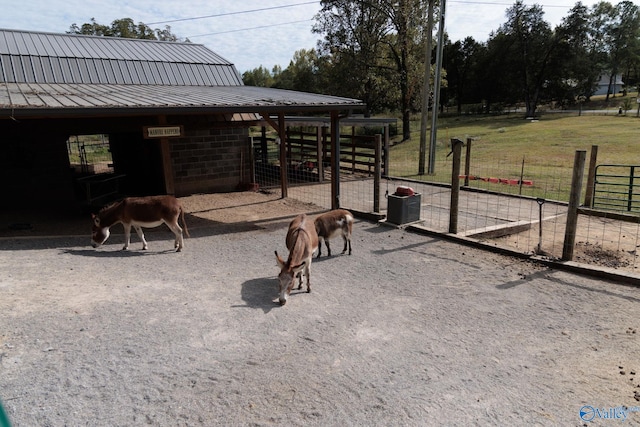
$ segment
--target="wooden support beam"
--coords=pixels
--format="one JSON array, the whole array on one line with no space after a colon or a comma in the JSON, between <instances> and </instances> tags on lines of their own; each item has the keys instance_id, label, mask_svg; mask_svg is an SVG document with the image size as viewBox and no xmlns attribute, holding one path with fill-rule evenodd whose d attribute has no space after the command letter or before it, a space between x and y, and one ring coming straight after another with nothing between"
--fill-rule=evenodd
<instances>
[{"instance_id":1,"label":"wooden support beam","mask_svg":"<svg viewBox=\"0 0 640 427\"><path fill-rule=\"evenodd\" d=\"M332 209L340 209L340 128L340 116L338 111L331 111L331 182L331 201Z\"/></svg>"},{"instance_id":2,"label":"wooden support beam","mask_svg":"<svg viewBox=\"0 0 640 427\"><path fill-rule=\"evenodd\" d=\"M287 156L287 146L286 129L284 113L280 112L278 115L278 122L274 121L267 113L260 113L264 120L277 132L280 139L279 154L281 189L281 197L284 198L288 197L288 179Z\"/></svg>"},{"instance_id":3,"label":"wooden support beam","mask_svg":"<svg viewBox=\"0 0 640 427\"><path fill-rule=\"evenodd\" d=\"M165 137L159 139L160 148L161 152L163 176L164 182L165 193L169 195L175 195L175 184L172 164L170 152L169 138ZM167 124L166 116L161 114L158 118L158 123L161 127Z\"/></svg>"}]
</instances>

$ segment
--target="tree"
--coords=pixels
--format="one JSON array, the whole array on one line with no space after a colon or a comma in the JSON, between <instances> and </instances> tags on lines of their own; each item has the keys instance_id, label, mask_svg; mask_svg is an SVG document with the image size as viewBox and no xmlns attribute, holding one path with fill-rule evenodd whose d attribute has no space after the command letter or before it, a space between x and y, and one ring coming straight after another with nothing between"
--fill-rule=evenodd
<instances>
[{"instance_id":1,"label":"tree","mask_svg":"<svg viewBox=\"0 0 640 427\"><path fill-rule=\"evenodd\" d=\"M242 74L243 81L245 85L249 86L268 87L273 87L274 79L269 70L261 65L259 67L252 70L246 71Z\"/></svg>"},{"instance_id":2,"label":"tree","mask_svg":"<svg viewBox=\"0 0 640 427\"><path fill-rule=\"evenodd\" d=\"M95 18L91 18L90 23L85 23L79 26L75 23L71 25L67 34L76 34L115 37L128 38L157 40L164 41L183 41L172 33L170 26L165 26L164 29L152 29L141 21L137 24L130 18L125 18L114 20L110 26L103 25L96 22ZM190 42L186 38L184 42Z\"/></svg>"},{"instance_id":3,"label":"tree","mask_svg":"<svg viewBox=\"0 0 640 427\"><path fill-rule=\"evenodd\" d=\"M568 17L563 18L561 25L556 30L561 41L557 54L562 59L555 62L559 72L560 79L557 84L565 91L564 98L568 101L574 101L583 96L588 100L595 90L600 74L600 59L597 51L593 49L594 43L590 25L590 15L587 7L579 2L569 11Z\"/></svg>"},{"instance_id":4,"label":"tree","mask_svg":"<svg viewBox=\"0 0 640 427\"><path fill-rule=\"evenodd\" d=\"M594 49L602 60L601 71L609 76L609 86L607 91L606 100L610 99L609 95L613 93L613 81L623 68L627 70L637 67L640 31L640 19L637 6L628 1L623 1L614 6L607 2L602 1L593 6L591 14L592 28L592 36L594 40Z\"/></svg>"},{"instance_id":5,"label":"tree","mask_svg":"<svg viewBox=\"0 0 640 427\"><path fill-rule=\"evenodd\" d=\"M548 23L543 20L544 13L539 5L525 6L522 1L518 0L511 8L507 9L507 22L501 26L493 39L504 38L502 46L506 51L503 57L493 57L502 64L510 75L501 74L505 85L515 92L520 94L520 98L524 101L526 109L525 118L534 116L549 74L552 69L551 64L552 53L557 46L559 40L551 29Z\"/></svg>"},{"instance_id":6,"label":"tree","mask_svg":"<svg viewBox=\"0 0 640 427\"><path fill-rule=\"evenodd\" d=\"M481 57L481 51L485 50L483 44L476 42L472 37L468 37L463 40L452 43L448 40L444 47L444 55L445 61L442 66L447 70L447 87L443 92L443 102L451 101L455 102L458 114L462 113L462 105L466 103L477 103L481 101L482 97L476 89L479 81L479 66L478 62Z\"/></svg>"},{"instance_id":7,"label":"tree","mask_svg":"<svg viewBox=\"0 0 640 427\"><path fill-rule=\"evenodd\" d=\"M382 39L387 32L385 15L379 10L371 7L365 2L357 2L341 0L333 1L321 1L322 10L316 16L316 22L313 28L314 33L324 34L324 39L318 42L318 47L320 54L330 66L331 80L337 83L338 89L341 94L361 99L366 103L368 109L364 115L370 115L372 111L376 111L374 104L381 94L375 90L375 82L381 68L380 51L382 43Z\"/></svg>"},{"instance_id":8,"label":"tree","mask_svg":"<svg viewBox=\"0 0 640 427\"><path fill-rule=\"evenodd\" d=\"M293 58L290 62L288 67L280 73L274 79L273 87L277 88L317 93L321 93L322 91L318 83L318 59L314 49L308 50L302 49L295 52Z\"/></svg>"},{"instance_id":9,"label":"tree","mask_svg":"<svg viewBox=\"0 0 640 427\"><path fill-rule=\"evenodd\" d=\"M370 106L376 95L375 91L382 75L390 79L397 85L399 95L398 106L402 111L403 129L403 139L410 139L410 115L414 98L420 93L421 83L420 75L414 76L417 69L414 62L422 54L419 48L426 15L424 2L419 0L321 0L322 9L317 16L313 31L324 35L324 40L319 43L320 54L332 56L334 70L345 71L344 78L351 81L359 80L358 87L363 100Z\"/></svg>"},{"instance_id":10,"label":"tree","mask_svg":"<svg viewBox=\"0 0 640 427\"><path fill-rule=\"evenodd\" d=\"M629 73L631 68L638 65L640 41L640 17L638 6L629 1L622 1L613 8L613 18L609 27L610 41L609 47L610 71L610 89L617 74L625 71Z\"/></svg>"}]
</instances>

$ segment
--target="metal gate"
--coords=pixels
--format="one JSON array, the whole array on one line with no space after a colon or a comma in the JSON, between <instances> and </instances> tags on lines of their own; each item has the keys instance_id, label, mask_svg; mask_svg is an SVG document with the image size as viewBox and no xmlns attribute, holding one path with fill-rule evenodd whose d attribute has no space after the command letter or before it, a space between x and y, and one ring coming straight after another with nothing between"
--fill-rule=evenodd
<instances>
[{"instance_id":1,"label":"metal gate","mask_svg":"<svg viewBox=\"0 0 640 427\"><path fill-rule=\"evenodd\" d=\"M592 203L592 208L596 209L616 211L623 211L629 213L640 213L640 165L622 165L604 164L596 166L594 189Z\"/></svg>"}]
</instances>

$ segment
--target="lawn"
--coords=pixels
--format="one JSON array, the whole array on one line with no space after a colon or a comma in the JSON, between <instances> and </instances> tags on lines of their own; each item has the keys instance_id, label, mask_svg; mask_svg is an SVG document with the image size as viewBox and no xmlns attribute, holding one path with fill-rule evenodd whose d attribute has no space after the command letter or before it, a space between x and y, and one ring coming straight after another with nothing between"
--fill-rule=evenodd
<instances>
[{"instance_id":1,"label":"lawn","mask_svg":"<svg viewBox=\"0 0 640 427\"><path fill-rule=\"evenodd\" d=\"M465 141L471 138L470 175L486 178L492 177L533 181L534 185L529 188L522 188L479 181L471 181L470 185L500 191L504 191L559 200L568 200L575 154L578 149L586 151L586 163L588 167L592 146L598 146L597 164L640 165L640 121L634 111L629 111L626 115L585 113L547 113L535 120L525 120L521 115L444 117L438 120L438 127L434 174L418 176L419 130L420 122L412 123L412 139L396 144L390 150L390 175L439 182L451 182L451 160L449 143L453 137ZM463 148L463 174L466 148Z\"/></svg>"}]
</instances>

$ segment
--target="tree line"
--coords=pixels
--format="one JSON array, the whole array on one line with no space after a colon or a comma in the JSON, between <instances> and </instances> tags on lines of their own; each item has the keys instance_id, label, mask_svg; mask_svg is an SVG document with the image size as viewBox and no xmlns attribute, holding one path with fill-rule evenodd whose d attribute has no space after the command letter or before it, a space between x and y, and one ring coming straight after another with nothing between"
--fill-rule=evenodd
<instances>
[{"instance_id":1,"label":"tree line","mask_svg":"<svg viewBox=\"0 0 640 427\"><path fill-rule=\"evenodd\" d=\"M638 85L640 58L640 15L638 6L628 0L614 5L603 0L589 8L578 1L555 29L545 21L543 8L538 5L528 6L519 0L506 10L506 21L490 34L486 43L469 37L458 41L451 41L445 33L443 39L440 108L447 107L459 112L499 112L507 105L521 104L525 106L525 116L534 116L538 105L553 102L564 107L588 100L596 90L601 76L608 76L612 88L615 76L622 76L627 88ZM421 110L427 58L432 65L436 54L435 42L428 53L424 46L435 28L428 28L429 8L433 6L437 16L437 0L361 0L323 0L312 30L322 36L316 48L297 51L287 68L275 67L270 70L262 66L245 72L243 78L246 85L273 87L352 97L366 101L370 114L386 111L402 112L404 128L408 129L409 115ZM433 87L434 64L430 67L431 80L429 87Z\"/></svg>"},{"instance_id":2,"label":"tree line","mask_svg":"<svg viewBox=\"0 0 640 427\"><path fill-rule=\"evenodd\" d=\"M181 39L173 33L168 25L163 28L153 28L141 22L136 24L132 18L123 18L114 20L110 25L99 24L95 18L91 18L90 22L78 25L74 22L66 33L71 34L91 35L98 36L115 37L141 39L178 42L178 41L191 42L187 39Z\"/></svg>"}]
</instances>

